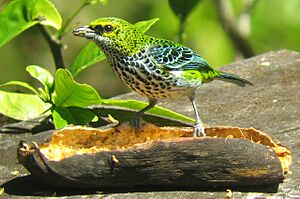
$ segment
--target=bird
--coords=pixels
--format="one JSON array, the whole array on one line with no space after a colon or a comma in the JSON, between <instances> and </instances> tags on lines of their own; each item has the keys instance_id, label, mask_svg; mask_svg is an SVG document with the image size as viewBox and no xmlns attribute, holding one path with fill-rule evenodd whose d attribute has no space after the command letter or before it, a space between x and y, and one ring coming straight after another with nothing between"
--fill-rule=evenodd
<instances>
[{"instance_id":1,"label":"bird","mask_svg":"<svg viewBox=\"0 0 300 199\"><path fill-rule=\"evenodd\" d=\"M251 82L238 76L222 72L211 67L205 59L190 48L170 40L151 36L145 34L136 29L134 25L126 20L114 17L105 17L94 20L87 25L74 29L72 33L76 36L83 37L96 43L99 48L103 51L116 75L130 88L139 94L148 98L148 105L144 108L137 112L135 114L131 121L135 129L139 129L141 125L141 118L144 113L155 106L159 99L167 99L176 100L183 97L187 97L192 104L194 112L195 121L193 133L193 137L206 136L205 129L197 109L195 99L195 92L202 84L210 82L215 79L230 82L242 87L253 84Z\"/></svg>"}]
</instances>

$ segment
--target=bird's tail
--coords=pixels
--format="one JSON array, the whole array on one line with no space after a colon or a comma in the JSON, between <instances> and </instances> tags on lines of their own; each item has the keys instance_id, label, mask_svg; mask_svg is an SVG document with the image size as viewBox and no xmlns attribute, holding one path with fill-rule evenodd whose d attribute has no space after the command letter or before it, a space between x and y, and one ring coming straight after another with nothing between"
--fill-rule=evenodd
<instances>
[{"instance_id":1,"label":"bird's tail","mask_svg":"<svg viewBox=\"0 0 300 199\"><path fill-rule=\"evenodd\" d=\"M224 81L230 82L242 87L246 86L247 84L249 85L253 85L250 81L243 79L235 75L221 72L216 78L217 79Z\"/></svg>"}]
</instances>

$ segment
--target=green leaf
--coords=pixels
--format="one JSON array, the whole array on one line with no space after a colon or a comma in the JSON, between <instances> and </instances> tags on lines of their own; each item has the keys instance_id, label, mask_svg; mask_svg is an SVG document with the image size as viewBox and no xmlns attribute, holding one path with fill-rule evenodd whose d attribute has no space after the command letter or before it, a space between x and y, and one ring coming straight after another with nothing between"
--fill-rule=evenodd
<instances>
[{"instance_id":1,"label":"green leaf","mask_svg":"<svg viewBox=\"0 0 300 199\"><path fill-rule=\"evenodd\" d=\"M3 84L0 85L1 86L12 86L10 85L17 86L21 86L30 90L37 95L39 95L38 91L34 88L25 82L19 81L11 81L7 82Z\"/></svg>"},{"instance_id":2,"label":"green leaf","mask_svg":"<svg viewBox=\"0 0 300 199\"><path fill-rule=\"evenodd\" d=\"M128 108L135 110L140 110L149 104L147 103L146 103L134 100L122 100L106 99L102 99L101 104L106 105L110 105ZM159 106L155 106L155 107L151 109L148 111L149 113L157 115L175 119L187 122L194 122L195 120L191 118L175 112L165 108Z\"/></svg>"},{"instance_id":3,"label":"green leaf","mask_svg":"<svg viewBox=\"0 0 300 199\"><path fill-rule=\"evenodd\" d=\"M56 73L55 82L55 88L53 96L53 101L56 106L68 107L71 106L85 107L91 105L98 104L102 101L96 90L90 86L86 84L81 84L74 81L71 74L68 70L63 69L59 69Z\"/></svg>"},{"instance_id":4,"label":"green leaf","mask_svg":"<svg viewBox=\"0 0 300 199\"><path fill-rule=\"evenodd\" d=\"M63 111L65 108L61 107L56 107L53 111L52 116L54 125L56 129L59 129L64 127L68 125L68 118L72 118L72 117L69 112Z\"/></svg>"},{"instance_id":5,"label":"green leaf","mask_svg":"<svg viewBox=\"0 0 300 199\"><path fill-rule=\"evenodd\" d=\"M84 47L80 52L79 54L75 59L71 67L70 68L70 72L71 72L73 76L75 76L84 69L91 65L101 61L105 59L106 57L105 55L95 43L90 43Z\"/></svg>"},{"instance_id":6,"label":"green leaf","mask_svg":"<svg viewBox=\"0 0 300 199\"><path fill-rule=\"evenodd\" d=\"M31 65L26 67L26 71L33 77L41 82L44 86L50 90L53 86L53 77L51 73L47 70L39 66L35 65Z\"/></svg>"},{"instance_id":7,"label":"green leaf","mask_svg":"<svg viewBox=\"0 0 300 199\"><path fill-rule=\"evenodd\" d=\"M72 114L73 118L73 124L80 125L86 125L94 119L96 115L90 110L85 108L75 107L67 107L67 110Z\"/></svg>"},{"instance_id":8,"label":"green leaf","mask_svg":"<svg viewBox=\"0 0 300 199\"><path fill-rule=\"evenodd\" d=\"M179 17L181 21L185 21L185 20L187 16L197 4L197 3L201 1L202 0L169 0L169 4L173 12Z\"/></svg>"},{"instance_id":9,"label":"green leaf","mask_svg":"<svg viewBox=\"0 0 300 199\"><path fill-rule=\"evenodd\" d=\"M83 70L92 65L98 62L102 61L107 58L106 57L105 55L95 43L90 43L83 48L75 59L71 67L70 66L70 70L73 76L75 76ZM145 32L154 24L159 20L159 18L156 18L145 21L141 21L134 24L134 25L139 31L143 33Z\"/></svg>"},{"instance_id":10,"label":"green leaf","mask_svg":"<svg viewBox=\"0 0 300 199\"><path fill-rule=\"evenodd\" d=\"M59 30L61 26L61 17L59 13L56 9L54 5L48 0L14 0L9 3L0 13L0 47L12 39L25 30L38 23L45 25L50 26Z\"/></svg>"},{"instance_id":11,"label":"green leaf","mask_svg":"<svg viewBox=\"0 0 300 199\"><path fill-rule=\"evenodd\" d=\"M50 108L50 104L45 103L35 95L29 94L17 93L2 91L0 89L0 113L9 117L13 118L17 120L27 120L32 119L38 117L44 113L44 112Z\"/></svg>"},{"instance_id":12,"label":"green leaf","mask_svg":"<svg viewBox=\"0 0 300 199\"><path fill-rule=\"evenodd\" d=\"M41 89L43 88L38 88L39 93L38 97L43 101L47 103L51 103L52 105L51 98L51 94L48 89L49 88L45 88L48 90Z\"/></svg>"},{"instance_id":13,"label":"green leaf","mask_svg":"<svg viewBox=\"0 0 300 199\"><path fill-rule=\"evenodd\" d=\"M141 21L134 24L135 28L139 30L140 32L144 33L160 19L158 18L154 18L149 20L143 21Z\"/></svg>"},{"instance_id":14,"label":"green leaf","mask_svg":"<svg viewBox=\"0 0 300 199\"><path fill-rule=\"evenodd\" d=\"M61 128L62 128L69 124L80 125L86 125L90 122L95 118L95 114L91 111L87 109L78 107L56 107L53 112L52 117L53 115L53 121L56 129Z\"/></svg>"}]
</instances>

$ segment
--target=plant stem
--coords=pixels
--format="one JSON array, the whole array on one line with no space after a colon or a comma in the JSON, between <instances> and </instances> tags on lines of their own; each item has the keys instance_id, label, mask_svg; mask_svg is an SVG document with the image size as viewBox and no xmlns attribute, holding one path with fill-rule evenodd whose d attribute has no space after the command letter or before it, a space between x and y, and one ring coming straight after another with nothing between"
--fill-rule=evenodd
<instances>
[{"instance_id":1,"label":"plant stem","mask_svg":"<svg viewBox=\"0 0 300 199\"><path fill-rule=\"evenodd\" d=\"M184 36L185 22L185 18L184 20L181 16L180 18L180 19L179 23L180 21L179 28L178 37L179 43L182 43L183 41Z\"/></svg>"},{"instance_id":2,"label":"plant stem","mask_svg":"<svg viewBox=\"0 0 300 199\"><path fill-rule=\"evenodd\" d=\"M64 68L64 64L62 54L61 48L62 50L62 45L61 41L57 39L53 36L51 34L45 26L38 24L38 27L42 34L46 40L51 50L54 60L56 68L56 70L60 68Z\"/></svg>"},{"instance_id":3,"label":"plant stem","mask_svg":"<svg viewBox=\"0 0 300 199\"><path fill-rule=\"evenodd\" d=\"M66 19L60 30L57 33L57 38L60 40L66 33L68 29L68 27L73 19L74 19L85 6L90 5L85 1L87 0L84 0L80 6L73 12L73 14L67 18Z\"/></svg>"},{"instance_id":4,"label":"plant stem","mask_svg":"<svg viewBox=\"0 0 300 199\"><path fill-rule=\"evenodd\" d=\"M85 6L90 5L90 4L87 0L83 0L81 5L75 10L73 14L66 19L64 24L63 24L61 28L57 33L55 37L45 26L39 25L38 26L39 29L46 40L47 41L52 53L54 60L56 68L56 70L60 68L65 68L64 65L62 54L62 44L61 40L68 30L68 26L69 26L71 22Z\"/></svg>"}]
</instances>

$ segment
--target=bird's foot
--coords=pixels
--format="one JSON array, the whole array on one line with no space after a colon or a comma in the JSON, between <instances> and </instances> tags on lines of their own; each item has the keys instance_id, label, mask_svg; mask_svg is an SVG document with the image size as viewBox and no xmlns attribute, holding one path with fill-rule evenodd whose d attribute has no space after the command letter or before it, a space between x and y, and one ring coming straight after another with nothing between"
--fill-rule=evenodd
<instances>
[{"instance_id":1,"label":"bird's foot","mask_svg":"<svg viewBox=\"0 0 300 199\"><path fill-rule=\"evenodd\" d=\"M204 137L206 136L204 126L203 127L202 123L196 123L194 127L193 137L194 135L194 137L198 137L202 136Z\"/></svg>"},{"instance_id":2,"label":"bird's foot","mask_svg":"<svg viewBox=\"0 0 300 199\"><path fill-rule=\"evenodd\" d=\"M135 117L130 121L132 122L130 122L132 127L133 127L135 132L137 132L141 129L142 125L142 121L140 117Z\"/></svg>"}]
</instances>

